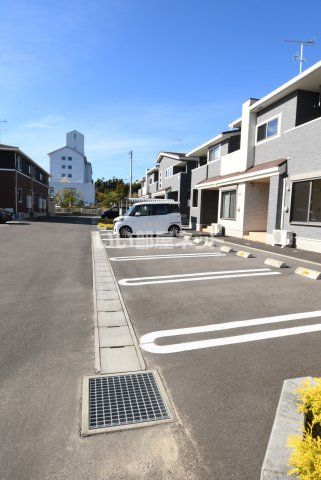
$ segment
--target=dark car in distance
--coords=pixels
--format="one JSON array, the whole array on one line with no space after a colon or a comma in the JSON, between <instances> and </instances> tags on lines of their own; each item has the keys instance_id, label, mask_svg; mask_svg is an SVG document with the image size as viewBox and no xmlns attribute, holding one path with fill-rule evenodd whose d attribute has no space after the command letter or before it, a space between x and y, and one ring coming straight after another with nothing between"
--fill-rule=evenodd
<instances>
[{"instance_id":1,"label":"dark car in distance","mask_svg":"<svg viewBox=\"0 0 321 480\"><path fill-rule=\"evenodd\" d=\"M105 211L101 213L101 219L106 220L110 219L113 220L117 217L119 216L119 208L118 206L114 206Z\"/></svg>"},{"instance_id":2,"label":"dark car in distance","mask_svg":"<svg viewBox=\"0 0 321 480\"><path fill-rule=\"evenodd\" d=\"M2 223L6 223L7 221L11 221L13 217L11 213L4 209L0 209L0 224Z\"/></svg>"}]
</instances>

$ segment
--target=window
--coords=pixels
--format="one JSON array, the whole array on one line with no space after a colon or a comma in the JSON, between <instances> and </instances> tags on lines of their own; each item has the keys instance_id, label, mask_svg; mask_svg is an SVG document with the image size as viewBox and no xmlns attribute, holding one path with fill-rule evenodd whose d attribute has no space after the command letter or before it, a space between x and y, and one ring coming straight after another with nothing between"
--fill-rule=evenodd
<instances>
[{"instance_id":1,"label":"window","mask_svg":"<svg viewBox=\"0 0 321 480\"><path fill-rule=\"evenodd\" d=\"M162 173L160 170L159 175L159 188L162 188Z\"/></svg>"},{"instance_id":2,"label":"window","mask_svg":"<svg viewBox=\"0 0 321 480\"><path fill-rule=\"evenodd\" d=\"M67 167L64 165L61 166L63 170L64 169Z\"/></svg>"},{"instance_id":3,"label":"window","mask_svg":"<svg viewBox=\"0 0 321 480\"><path fill-rule=\"evenodd\" d=\"M65 175L63 172L61 175L62 178L66 176Z\"/></svg>"},{"instance_id":4,"label":"window","mask_svg":"<svg viewBox=\"0 0 321 480\"><path fill-rule=\"evenodd\" d=\"M68 178L72 178L72 174L68 174Z\"/></svg>"},{"instance_id":5,"label":"window","mask_svg":"<svg viewBox=\"0 0 321 480\"><path fill-rule=\"evenodd\" d=\"M20 171L22 171L22 160L20 156L17 156L17 166L16 168Z\"/></svg>"},{"instance_id":6,"label":"window","mask_svg":"<svg viewBox=\"0 0 321 480\"><path fill-rule=\"evenodd\" d=\"M168 211L168 213L180 213L180 211L179 204L169 204L167 205Z\"/></svg>"},{"instance_id":7,"label":"window","mask_svg":"<svg viewBox=\"0 0 321 480\"><path fill-rule=\"evenodd\" d=\"M279 117L276 117L262 124L257 126L257 142L264 140L277 135L279 132Z\"/></svg>"},{"instance_id":8,"label":"window","mask_svg":"<svg viewBox=\"0 0 321 480\"><path fill-rule=\"evenodd\" d=\"M72 169L72 165L68 165L68 169Z\"/></svg>"},{"instance_id":9,"label":"window","mask_svg":"<svg viewBox=\"0 0 321 480\"><path fill-rule=\"evenodd\" d=\"M61 159L64 160L67 158L64 156L62 156Z\"/></svg>"},{"instance_id":10,"label":"window","mask_svg":"<svg viewBox=\"0 0 321 480\"><path fill-rule=\"evenodd\" d=\"M291 222L307 223L312 224L321 223L321 178L312 180L293 183L292 190L291 213Z\"/></svg>"},{"instance_id":11,"label":"window","mask_svg":"<svg viewBox=\"0 0 321 480\"><path fill-rule=\"evenodd\" d=\"M71 161L72 159L72 157L68 157L68 160Z\"/></svg>"},{"instance_id":12,"label":"window","mask_svg":"<svg viewBox=\"0 0 321 480\"><path fill-rule=\"evenodd\" d=\"M199 190L195 189L193 191L193 196L192 205L193 207L197 207L198 205L198 191Z\"/></svg>"},{"instance_id":13,"label":"window","mask_svg":"<svg viewBox=\"0 0 321 480\"><path fill-rule=\"evenodd\" d=\"M28 174L31 175L32 171L32 167L29 163L28 168Z\"/></svg>"},{"instance_id":14,"label":"window","mask_svg":"<svg viewBox=\"0 0 321 480\"><path fill-rule=\"evenodd\" d=\"M168 168L165 171L165 178L167 178L171 176L173 176L173 166Z\"/></svg>"},{"instance_id":15,"label":"window","mask_svg":"<svg viewBox=\"0 0 321 480\"><path fill-rule=\"evenodd\" d=\"M147 216L152 215L152 205L138 205L131 211L130 216Z\"/></svg>"},{"instance_id":16,"label":"window","mask_svg":"<svg viewBox=\"0 0 321 480\"><path fill-rule=\"evenodd\" d=\"M23 201L23 193L22 189L18 188L17 191L17 199L18 203L22 203Z\"/></svg>"},{"instance_id":17,"label":"window","mask_svg":"<svg viewBox=\"0 0 321 480\"><path fill-rule=\"evenodd\" d=\"M166 204L154 204L153 207L153 215L166 215L171 212L168 212L168 205Z\"/></svg>"},{"instance_id":18,"label":"window","mask_svg":"<svg viewBox=\"0 0 321 480\"><path fill-rule=\"evenodd\" d=\"M43 181L43 174L41 173L40 172L39 177L40 181Z\"/></svg>"},{"instance_id":19,"label":"window","mask_svg":"<svg viewBox=\"0 0 321 480\"><path fill-rule=\"evenodd\" d=\"M152 184L153 183L153 179L151 176L149 179L149 184Z\"/></svg>"},{"instance_id":20,"label":"window","mask_svg":"<svg viewBox=\"0 0 321 480\"><path fill-rule=\"evenodd\" d=\"M221 201L221 218L226 219L230 219L235 220L236 216L236 190L232 190L230 191L226 191L222 192Z\"/></svg>"},{"instance_id":21,"label":"window","mask_svg":"<svg viewBox=\"0 0 321 480\"><path fill-rule=\"evenodd\" d=\"M209 162L211 161L218 160L220 158L221 154L221 145L217 145L209 150L209 158L208 156Z\"/></svg>"}]
</instances>

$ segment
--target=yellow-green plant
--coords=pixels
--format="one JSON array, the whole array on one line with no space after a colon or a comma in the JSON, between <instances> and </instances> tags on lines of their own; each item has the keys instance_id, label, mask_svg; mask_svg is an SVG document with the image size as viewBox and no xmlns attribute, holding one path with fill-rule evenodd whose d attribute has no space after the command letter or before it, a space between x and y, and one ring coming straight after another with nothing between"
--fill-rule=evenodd
<instances>
[{"instance_id":1,"label":"yellow-green plant","mask_svg":"<svg viewBox=\"0 0 321 480\"><path fill-rule=\"evenodd\" d=\"M298 411L303 414L311 413L313 417L313 422L321 424L321 378L313 378L313 384L311 384L311 379L307 379L303 384L297 391L299 398Z\"/></svg>"},{"instance_id":2,"label":"yellow-green plant","mask_svg":"<svg viewBox=\"0 0 321 480\"><path fill-rule=\"evenodd\" d=\"M297 475L300 480L321 480L321 437L313 438L311 432L309 431L300 436L293 436L288 439L288 446L294 449L289 460L289 466L292 467L288 474L289 475Z\"/></svg>"},{"instance_id":3,"label":"yellow-green plant","mask_svg":"<svg viewBox=\"0 0 321 480\"><path fill-rule=\"evenodd\" d=\"M302 435L297 435L289 437L287 446L293 449L288 463L291 469L288 473L290 475L296 474L300 480L321 480L321 437L314 434L315 426L321 424L321 378L314 378L312 384L309 378L303 384L297 391L299 398L299 402L297 406L298 411L309 418L310 423L306 422L305 429Z\"/></svg>"}]
</instances>

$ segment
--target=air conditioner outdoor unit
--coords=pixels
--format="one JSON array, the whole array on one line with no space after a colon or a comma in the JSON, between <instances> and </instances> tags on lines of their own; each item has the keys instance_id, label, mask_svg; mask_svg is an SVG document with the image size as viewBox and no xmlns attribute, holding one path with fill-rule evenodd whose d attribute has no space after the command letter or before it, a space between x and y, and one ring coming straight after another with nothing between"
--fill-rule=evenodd
<instances>
[{"instance_id":1,"label":"air conditioner outdoor unit","mask_svg":"<svg viewBox=\"0 0 321 480\"><path fill-rule=\"evenodd\" d=\"M272 245L280 245L283 247L288 246L292 246L293 244L293 232L285 230L273 230Z\"/></svg>"},{"instance_id":2,"label":"air conditioner outdoor unit","mask_svg":"<svg viewBox=\"0 0 321 480\"><path fill-rule=\"evenodd\" d=\"M216 223L212 223L211 226L211 234L215 236L221 236L223 233L223 229L222 225Z\"/></svg>"}]
</instances>

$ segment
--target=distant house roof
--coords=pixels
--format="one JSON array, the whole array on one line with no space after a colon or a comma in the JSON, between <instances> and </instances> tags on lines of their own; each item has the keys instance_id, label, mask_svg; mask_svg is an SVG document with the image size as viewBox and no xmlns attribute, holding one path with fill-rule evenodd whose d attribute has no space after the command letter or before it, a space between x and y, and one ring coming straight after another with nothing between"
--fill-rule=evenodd
<instances>
[{"instance_id":1,"label":"distant house roof","mask_svg":"<svg viewBox=\"0 0 321 480\"><path fill-rule=\"evenodd\" d=\"M19 147L2 144L0 144L0 150L5 151L12 151L27 159L36 167L44 173L49 176L50 176L49 172L48 172L42 167L38 164L21 150L20 149Z\"/></svg>"},{"instance_id":2,"label":"distant house roof","mask_svg":"<svg viewBox=\"0 0 321 480\"><path fill-rule=\"evenodd\" d=\"M287 162L287 158L282 158L277 160L276 160L257 165L254 166L242 172L235 172L228 174L219 176L211 177L198 183L197 184L198 188L207 187L205 186L213 185L213 187L216 183L218 187L221 182L229 180L233 183L241 179L246 179L248 176L250 182L250 178L256 174L265 173L270 174L272 169L276 169Z\"/></svg>"},{"instance_id":3,"label":"distant house roof","mask_svg":"<svg viewBox=\"0 0 321 480\"><path fill-rule=\"evenodd\" d=\"M214 146L231 137L234 136L240 135L240 130L238 129L236 130L224 131L202 144L196 147L185 155L188 157L195 156L206 156L207 152L210 147Z\"/></svg>"},{"instance_id":4,"label":"distant house roof","mask_svg":"<svg viewBox=\"0 0 321 480\"><path fill-rule=\"evenodd\" d=\"M68 149L72 151L73 152L75 152L82 156L85 156L82 153L77 150L72 148L69 146L65 146L61 147L55 150L48 153L47 155L50 155L59 151L67 148Z\"/></svg>"}]
</instances>

